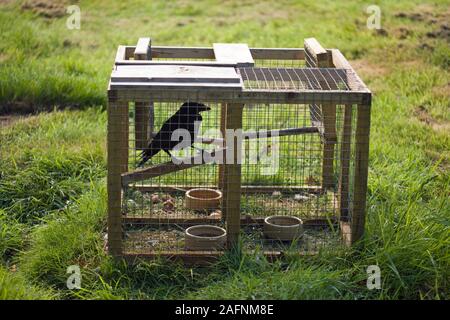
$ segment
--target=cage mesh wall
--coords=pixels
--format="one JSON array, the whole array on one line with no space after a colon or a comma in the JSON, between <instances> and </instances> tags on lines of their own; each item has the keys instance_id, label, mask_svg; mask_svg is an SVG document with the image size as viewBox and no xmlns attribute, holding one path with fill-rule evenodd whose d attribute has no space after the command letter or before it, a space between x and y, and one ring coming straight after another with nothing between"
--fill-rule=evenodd
<instances>
[{"instance_id":1,"label":"cage mesh wall","mask_svg":"<svg viewBox=\"0 0 450 320\"><path fill-rule=\"evenodd\" d=\"M254 139L245 139L246 135L251 137L256 133L279 130L298 128L313 128L310 105L273 103L263 104L245 104L242 117L244 138L242 142L241 187L240 211L242 219L248 218L249 223L241 226L244 246L249 249L311 251L325 245L336 245L339 241L339 221L341 213L350 214L352 170L354 155L354 114L352 106L338 105L336 109L336 131L338 139L334 144L333 163L333 188L322 189L324 139L319 132L309 132ZM227 227L223 220L208 218L223 218L222 207L206 210L193 210L185 208L185 191L194 188L209 188L220 189L219 164L211 163L132 183L123 192L122 212L128 217L136 219L124 220L124 250L135 253L166 251L184 251L184 231L188 226L207 223ZM292 216L302 219L305 231L304 236L293 244L264 237L261 222L264 218L275 215ZM202 112L203 119L199 133L200 137L221 138L220 127L221 109L225 102L201 101L210 107L210 111ZM136 147L135 106L130 102L128 116L128 137L129 171L136 170L142 150ZM185 101L155 102L151 103L154 113L154 134L160 130L163 123L175 113ZM213 151L218 145L195 142L187 153L171 152L175 156L182 158L197 155L203 150ZM152 166L172 161L170 156L161 150L145 166ZM349 175L347 181L340 182L340 175L343 166L347 167ZM194 94L190 101L198 101ZM345 109L347 114L348 119L344 119ZM348 190L343 194L338 194L342 190ZM345 131L344 120L348 125ZM257 218L260 223L253 223Z\"/></svg>"}]
</instances>

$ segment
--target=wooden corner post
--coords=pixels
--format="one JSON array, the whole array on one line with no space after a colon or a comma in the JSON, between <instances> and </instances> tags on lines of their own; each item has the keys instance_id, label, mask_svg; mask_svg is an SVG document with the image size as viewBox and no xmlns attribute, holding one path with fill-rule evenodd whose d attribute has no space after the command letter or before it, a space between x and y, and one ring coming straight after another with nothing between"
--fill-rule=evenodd
<instances>
[{"instance_id":1,"label":"wooden corner post","mask_svg":"<svg viewBox=\"0 0 450 320\"><path fill-rule=\"evenodd\" d=\"M141 150L147 147L152 137L153 130L154 126L154 107L152 103L135 102L135 143L136 149ZM151 38L140 38L136 46L134 53L134 60L151 60Z\"/></svg>"},{"instance_id":2,"label":"wooden corner post","mask_svg":"<svg viewBox=\"0 0 450 320\"><path fill-rule=\"evenodd\" d=\"M322 178L322 187L324 190L334 187L334 151L337 140L336 129L336 105L324 103L320 107L317 105L310 105L310 112L312 125L317 126L322 136L323 142ZM309 38L304 40L305 57L306 67L331 68L335 67L332 61L332 54L321 46L315 38Z\"/></svg>"},{"instance_id":3,"label":"wooden corner post","mask_svg":"<svg viewBox=\"0 0 450 320\"><path fill-rule=\"evenodd\" d=\"M239 240L240 226L240 208L241 186L241 176L242 140L237 137L236 131L242 128L242 124L243 104L227 104L226 109L226 121L227 137L226 142L227 148L223 178L224 179L223 186L224 187L222 209L223 214L226 219L227 233L227 247L231 248L237 245Z\"/></svg>"},{"instance_id":4,"label":"wooden corner post","mask_svg":"<svg viewBox=\"0 0 450 320\"><path fill-rule=\"evenodd\" d=\"M366 104L357 105L357 117L355 139L355 160L353 206L353 210L351 220L351 242L353 243L360 239L364 233L365 221L368 174L369 146L370 123L371 105L370 98Z\"/></svg>"},{"instance_id":5,"label":"wooden corner post","mask_svg":"<svg viewBox=\"0 0 450 320\"><path fill-rule=\"evenodd\" d=\"M110 254L115 257L120 257L122 254L122 209L121 211L122 201L121 173L126 172L128 168L128 102L120 102L109 98L107 112L108 116L107 139L107 168L108 172L107 179L107 189L108 197L107 201L108 219L107 225L108 227L108 249Z\"/></svg>"}]
</instances>

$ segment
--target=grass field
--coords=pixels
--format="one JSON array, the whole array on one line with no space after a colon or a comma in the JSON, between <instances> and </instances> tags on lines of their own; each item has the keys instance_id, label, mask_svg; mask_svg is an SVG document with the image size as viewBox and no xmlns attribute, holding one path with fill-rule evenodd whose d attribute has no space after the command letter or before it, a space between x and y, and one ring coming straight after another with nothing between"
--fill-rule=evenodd
<instances>
[{"instance_id":1,"label":"grass field","mask_svg":"<svg viewBox=\"0 0 450 320\"><path fill-rule=\"evenodd\" d=\"M450 295L450 52L449 38L450 1L374 1L381 9L382 30L369 30L366 26L366 1L211 1L78 1L81 11L81 30L66 29L65 1L4 1L0 2L0 144L0 299L120 299L124 298L263 299L449 299ZM106 121L105 108L107 82L118 44L135 44L139 36L152 36L154 45L210 46L214 42L245 42L254 47L301 47L304 38L314 36L326 47L339 48L355 67L374 94L370 152L368 211L365 238L350 250L326 251L315 257L297 258L271 264L255 257L230 254L215 266L207 269L190 269L160 261L129 266L114 263L104 252L102 233L106 225L105 152ZM71 265L80 265L82 273L82 290L71 291L66 288L66 268ZM381 270L381 290L367 290L366 267L377 263Z\"/></svg>"}]
</instances>

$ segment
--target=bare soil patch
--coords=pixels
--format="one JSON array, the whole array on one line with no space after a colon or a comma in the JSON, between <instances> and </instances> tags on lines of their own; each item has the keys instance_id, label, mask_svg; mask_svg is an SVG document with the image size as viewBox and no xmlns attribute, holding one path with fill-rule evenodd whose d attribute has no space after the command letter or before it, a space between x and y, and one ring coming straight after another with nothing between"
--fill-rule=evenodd
<instances>
[{"instance_id":1,"label":"bare soil patch","mask_svg":"<svg viewBox=\"0 0 450 320\"><path fill-rule=\"evenodd\" d=\"M446 133L444 132L450 133L450 122L448 121L438 121L431 116L428 111L424 106L419 106L415 108L414 113L418 120L428 125L435 131L441 133Z\"/></svg>"},{"instance_id":2,"label":"bare soil patch","mask_svg":"<svg viewBox=\"0 0 450 320\"><path fill-rule=\"evenodd\" d=\"M22 5L21 9L25 11L31 11L41 16L48 18L58 18L64 16L66 13L66 5L67 5L66 1L62 0L28 0Z\"/></svg>"}]
</instances>

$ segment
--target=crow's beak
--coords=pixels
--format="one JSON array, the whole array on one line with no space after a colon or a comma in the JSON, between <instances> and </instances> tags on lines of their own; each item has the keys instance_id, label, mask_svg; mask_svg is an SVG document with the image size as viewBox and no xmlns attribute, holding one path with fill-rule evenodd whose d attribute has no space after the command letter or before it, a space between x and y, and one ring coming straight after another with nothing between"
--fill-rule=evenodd
<instances>
[{"instance_id":1,"label":"crow's beak","mask_svg":"<svg viewBox=\"0 0 450 320\"><path fill-rule=\"evenodd\" d=\"M199 112L206 111L210 111L211 109L211 108L205 105L204 105L199 108Z\"/></svg>"}]
</instances>

